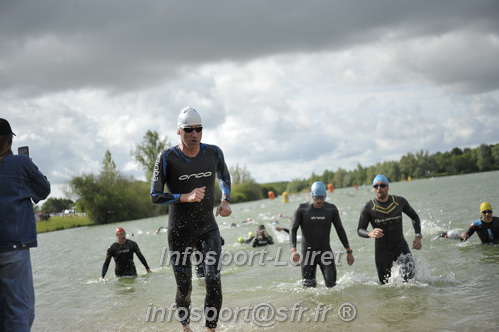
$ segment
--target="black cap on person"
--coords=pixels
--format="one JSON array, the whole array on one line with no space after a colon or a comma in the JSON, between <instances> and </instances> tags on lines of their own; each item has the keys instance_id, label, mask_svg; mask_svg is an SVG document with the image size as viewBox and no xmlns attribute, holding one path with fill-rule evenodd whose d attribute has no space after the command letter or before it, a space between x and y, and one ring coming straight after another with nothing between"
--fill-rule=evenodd
<instances>
[{"instance_id":1,"label":"black cap on person","mask_svg":"<svg viewBox=\"0 0 499 332\"><path fill-rule=\"evenodd\" d=\"M0 118L0 136L9 135L11 134L15 136L15 135L12 131L12 130L8 121L2 118Z\"/></svg>"}]
</instances>

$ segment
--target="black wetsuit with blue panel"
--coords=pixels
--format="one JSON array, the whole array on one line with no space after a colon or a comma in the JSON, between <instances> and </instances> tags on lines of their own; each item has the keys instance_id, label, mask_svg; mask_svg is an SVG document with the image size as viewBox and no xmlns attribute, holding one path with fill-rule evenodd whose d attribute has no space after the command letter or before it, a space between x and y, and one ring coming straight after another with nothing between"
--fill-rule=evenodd
<instances>
[{"instance_id":1,"label":"black wetsuit with blue panel","mask_svg":"<svg viewBox=\"0 0 499 332\"><path fill-rule=\"evenodd\" d=\"M472 235L476 232L478 236L483 244L499 244L499 217L492 217L491 223L484 222L483 220L479 219L473 222L470 226L466 233L467 233L468 237Z\"/></svg>"},{"instance_id":2,"label":"black wetsuit with blue panel","mask_svg":"<svg viewBox=\"0 0 499 332\"><path fill-rule=\"evenodd\" d=\"M190 298L192 287L192 273L190 256L199 244L205 261L206 298L205 303L205 308L215 308L216 312L220 311L222 300L220 273L221 238L213 211L215 204L215 183L217 177L223 196L230 200L230 190L231 186L230 175L221 149L214 145L200 143L200 151L195 157L188 157L176 146L162 151L157 158L154 170L151 191L151 199L154 204L169 204L168 243L171 256L171 261L177 283L176 303L178 308L184 308L188 312L191 302ZM206 187L204 199L199 202L180 202L180 195L201 187ZM205 322L207 327L216 327L217 318ZM189 324L189 316L180 321L184 325Z\"/></svg>"},{"instance_id":3,"label":"black wetsuit with blue panel","mask_svg":"<svg viewBox=\"0 0 499 332\"><path fill-rule=\"evenodd\" d=\"M400 196L390 195L387 202L382 202L374 198L365 204L361 212L358 227L358 235L365 238L369 238L367 227L371 224L373 228L379 228L383 230L383 237L375 239L375 261L377 269L378 277L381 283L386 283L391 275L391 270L394 261L401 265L403 275L406 280L414 277L415 269L415 265L410 252L409 247L403 235L402 212L411 218L415 233L420 235L421 231L420 218L416 212L410 205L406 199Z\"/></svg>"}]
</instances>

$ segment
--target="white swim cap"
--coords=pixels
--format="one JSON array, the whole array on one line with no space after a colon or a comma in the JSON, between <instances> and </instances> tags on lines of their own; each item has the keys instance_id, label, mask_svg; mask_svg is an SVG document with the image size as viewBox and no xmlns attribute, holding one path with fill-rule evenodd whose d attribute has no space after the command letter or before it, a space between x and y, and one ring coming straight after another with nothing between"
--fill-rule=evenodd
<instances>
[{"instance_id":1,"label":"white swim cap","mask_svg":"<svg viewBox=\"0 0 499 332\"><path fill-rule=\"evenodd\" d=\"M188 107L183 108L180 112L177 123L178 124L178 128L189 127L187 126L198 125L202 125L202 123L201 118L199 114L195 109L188 106Z\"/></svg>"}]
</instances>

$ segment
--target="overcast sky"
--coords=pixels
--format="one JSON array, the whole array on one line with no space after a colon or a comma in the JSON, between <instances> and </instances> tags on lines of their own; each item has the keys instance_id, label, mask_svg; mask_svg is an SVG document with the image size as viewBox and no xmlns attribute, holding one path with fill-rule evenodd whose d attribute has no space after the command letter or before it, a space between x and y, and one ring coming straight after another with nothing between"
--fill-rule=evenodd
<instances>
[{"instance_id":1,"label":"overcast sky","mask_svg":"<svg viewBox=\"0 0 499 332\"><path fill-rule=\"evenodd\" d=\"M179 110L188 105L197 109L202 116L204 129L203 142L221 146L229 167L245 166L259 183L285 181L321 173L325 170L354 169L358 163L367 166L387 160L399 160L405 153L426 150L430 153L499 142L499 2L478 0L420 1L389 0L308 1L280 0L117 1L89 0L0 0L0 117L8 119L16 135L13 147L28 145L34 161L54 186L52 197L63 197L60 188L73 176L100 171L105 151L109 149L121 173L145 180L143 170L134 162L130 152L142 139L147 130L156 131L173 145L178 144L176 121Z\"/></svg>"}]
</instances>

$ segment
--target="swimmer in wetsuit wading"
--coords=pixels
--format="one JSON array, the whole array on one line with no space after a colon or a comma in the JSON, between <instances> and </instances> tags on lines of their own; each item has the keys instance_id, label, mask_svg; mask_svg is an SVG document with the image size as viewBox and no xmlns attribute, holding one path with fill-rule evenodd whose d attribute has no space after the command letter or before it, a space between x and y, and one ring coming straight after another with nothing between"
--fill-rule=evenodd
<instances>
[{"instance_id":1,"label":"swimmer in wetsuit wading","mask_svg":"<svg viewBox=\"0 0 499 332\"><path fill-rule=\"evenodd\" d=\"M461 238L466 241L468 238L476 232L482 243L483 244L499 244L499 217L493 217L493 209L491 205L487 202L482 202L479 210L481 215L480 219L475 220L470 226L467 231L461 234Z\"/></svg>"},{"instance_id":2,"label":"swimmer in wetsuit wading","mask_svg":"<svg viewBox=\"0 0 499 332\"><path fill-rule=\"evenodd\" d=\"M387 283L391 275L391 269L395 261L401 266L404 280L412 279L415 274L415 264L407 243L403 235L402 212L411 218L415 233L415 238L412 244L413 249L420 250L422 246L421 241L422 236L419 216L417 214L405 198L393 195L388 195L389 185L387 178L383 175L379 174L373 179L373 186L376 197L365 204L361 212L358 227L358 235L365 238L375 238L375 261L379 280L383 284ZM374 230L370 232L367 229L370 223Z\"/></svg>"},{"instance_id":3,"label":"swimmer in wetsuit wading","mask_svg":"<svg viewBox=\"0 0 499 332\"><path fill-rule=\"evenodd\" d=\"M302 236L301 268L303 283L304 287L316 287L317 283L316 278L316 274L317 266L319 266L323 274L326 287L334 287L336 284L336 278L337 274L334 257L330 243L330 235L331 227L334 225L338 236L344 247L347 253L347 264L351 266L354 262L354 257L349 245L347 236L342 224L337 207L333 204L325 202L326 194L326 190L323 182L315 182L311 187L312 202L300 204L295 212L290 235L291 252L293 260L296 264L300 259L296 249L297 239L297 231L301 226Z\"/></svg>"},{"instance_id":4,"label":"swimmer in wetsuit wading","mask_svg":"<svg viewBox=\"0 0 499 332\"><path fill-rule=\"evenodd\" d=\"M114 258L115 262L115 274L117 277L130 276L137 276L136 268L133 259L135 253L146 269L148 273L152 273L145 258L141 252L137 243L126 238L126 231L121 227L116 228L116 235L117 241L108 248L106 258L102 268L101 278L104 279L108 269L111 259Z\"/></svg>"},{"instance_id":5,"label":"swimmer in wetsuit wading","mask_svg":"<svg viewBox=\"0 0 499 332\"><path fill-rule=\"evenodd\" d=\"M231 213L230 202L230 175L221 149L217 146L201 143L203 129L200 115L195 109L187 107L180 111L178 118L178 129L177 133L180 137L180 145L165 150L160 153L156 161L152 183L151 196L153 204L170 204L168 230L168 243L171 256L171 262L177 285L176 302L181 323L185 331L189 331L192 282L191 256L199 243L204 259L206 292L205 303L205 311L209 312L212 317L206 317L206 325L207 331L214 331L217 325L218 317L222 302L222 293L219 264L221 252L221 238L213 210L215 203L215 179L218 178L222 194L222 200L216 211L216 216L228 217Z\"/></svg>"}]
</instances>

